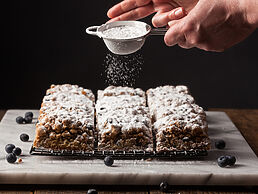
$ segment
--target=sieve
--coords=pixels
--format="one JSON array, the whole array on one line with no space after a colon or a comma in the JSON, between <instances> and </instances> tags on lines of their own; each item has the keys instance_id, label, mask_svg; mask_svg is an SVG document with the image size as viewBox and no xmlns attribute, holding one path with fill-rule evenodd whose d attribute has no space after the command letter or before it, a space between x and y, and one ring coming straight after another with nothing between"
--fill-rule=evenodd
<instances>
[{"instance_id":1,"label":"sieve","mask_svg":"<svg viewBox=\"0 0 258 194\"><path fill-rule=\"evenodd\" d=\"M107 47L112 53L120 55L125 55L133 53L139 50L144 44L146 38L150 35L165 35L165 34L167 30L166 28L153 28L149 25L143 22L139 21L114 21L116 22L112 22L104 24L100 26L93 26L89 27L86 29L86 33L97 36L103 39L104 42ZM102 33L106 30L109 29L116 27L122 27L124 26L130 26L135 27L141 30L142 34L138 36L131 38L111 38L106 36Z\"/></svg>"}]
</instances>

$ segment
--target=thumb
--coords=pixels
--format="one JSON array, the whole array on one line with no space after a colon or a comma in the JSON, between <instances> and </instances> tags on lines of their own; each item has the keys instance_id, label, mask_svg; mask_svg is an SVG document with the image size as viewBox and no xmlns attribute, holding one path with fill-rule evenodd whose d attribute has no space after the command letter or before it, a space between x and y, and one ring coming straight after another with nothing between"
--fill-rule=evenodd
<instances>
[{"instance_id":1,"label":"thumb","mask_svg":"<svg viewBox=\"0 0 258 194\"><path fill-rule=\"evenodd\" d=\"M184 33L182 33L182 27L183 23L182 20L177 20L179 21L173 21L169 22L169 29L166 33L164 37L164 41L167 46L173 46L179 43L179 41L184 39Z\"/></svg>"},{"instance_id":2,"label":"thumb","mask_svg":"<svg viewBox=\"0 0 258 194\"><path fill-rule=\"evenodd\" d=\"M157 13L152 19L153 26L158 27L162 27L167 25L169 21L173 20L177 20L182 18L183 17L187 14L185 9L183 7L179 7L175 9L174 9L171 11L162 13L160 12Z\"/></svg>"}]
</instances>

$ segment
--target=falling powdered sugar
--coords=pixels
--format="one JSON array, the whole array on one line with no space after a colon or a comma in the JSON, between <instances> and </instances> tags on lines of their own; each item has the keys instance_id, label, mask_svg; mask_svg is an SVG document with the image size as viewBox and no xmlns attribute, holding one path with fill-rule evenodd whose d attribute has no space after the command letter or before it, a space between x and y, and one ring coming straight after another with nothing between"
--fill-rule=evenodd
<instances>
[{"instance_id":1,"label":"falling powdered sugar","mask_svg":"<svg viewBox=\"0 0 258 194\"><path fill-rule=\"evenodd\" d=\"M144 35L145 33L145 31L137 27L131 26L127 26L123 25L125 26L119 26L108 29L104 31L103 30L103 34L105 38L118 39L127 39L136 38Z\"/></svg>"},{"instance_id":2,"label":"falling powdered sugar","mask_svg":"<svg viewBox=\"0 0 258 194\"><path fill-rule=\"evenodd\" d=\"M143 58L141 54L137 53L136 53L129 55L117 55L113 54L109 53L111 54L107 54L104 63L104 69L106 78L106 82L108 85L121 86L134 86L135 83L141 72L141 67L143 63Z\"/></svg>"}]
</instances>

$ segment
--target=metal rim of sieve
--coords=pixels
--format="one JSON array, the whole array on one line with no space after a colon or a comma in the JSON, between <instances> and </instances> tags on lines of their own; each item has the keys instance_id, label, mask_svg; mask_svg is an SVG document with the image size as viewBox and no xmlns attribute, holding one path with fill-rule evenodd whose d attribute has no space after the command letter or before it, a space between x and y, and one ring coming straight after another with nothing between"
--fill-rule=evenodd
<instances>
[{"instance_id":1,"label":"metal rim of sieve","mask_svg":"<svg viewBox=\"0 0 258 194\"><path fill-rule=\"evenodd\" d=\"M121 41L119 42L133 40L145 39L146 37L152 30L151 26L143 22L139 21L114 21L116 22L112 22L104 24L100 26L91 26L87 28L86 29L86 33L88 34L97 36L104 39L115 41ZM139 36L132 38L112 38L106 37L103 33L105 30L116 27L120 27L118 26L132 26L143 29L143 34Z\"/></svg>"},{"instance_id":2,"label":"metal rim of sieve","mask_svg":"<svg viewBox=\"0 0 258 194\"><path fill-rule=\"evenodd\" d=\"M105 44L110 51L115 54L122 55L126 55L131 54L139 50L143 45L147 36L152 35L164 35L168 29L164 28L157 28L151 29L153 28L149 25L143 22L139 21L114 21L116 22L112 22L104 24L100 26L93 26L86 28L86 33L88 34L97 36L103 39ZM144 29L143 30L143 34L139 36L132 38L110 38L106 37L103 33L105 30L110 29L115 27L119 27L120 26L131 26Z\"/></svg>"}]
</instances>

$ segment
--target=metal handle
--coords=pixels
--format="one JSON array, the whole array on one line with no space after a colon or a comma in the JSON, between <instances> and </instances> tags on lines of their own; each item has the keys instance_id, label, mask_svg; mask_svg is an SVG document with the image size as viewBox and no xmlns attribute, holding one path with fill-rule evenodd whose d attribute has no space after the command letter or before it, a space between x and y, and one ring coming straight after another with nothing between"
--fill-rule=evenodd
<instances>
[{"instance_id":1,"label":"metal handle","mask_svg":"<svg viewBox=\"0 0 258 194\"><path fill-rule=\"evenodd\" d=\"M152 29L151 30L150 35L165 35L166 31L167 33L167 28L154 28Z\"/></svg>"},{"instance_id":2,"label":"metal handle","mask_svg":"<svg viewBox=\"0 0 258 194\"><path fill-rule=\"evenodd\" d=\"M98 35L97 30L99 26L92 26L87 28L86 29L86 33L92 35L99 36L99 33Z\"/></svg>"}]
</instances>

